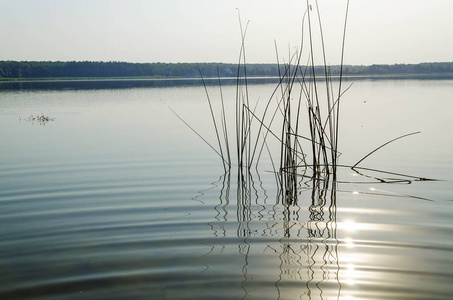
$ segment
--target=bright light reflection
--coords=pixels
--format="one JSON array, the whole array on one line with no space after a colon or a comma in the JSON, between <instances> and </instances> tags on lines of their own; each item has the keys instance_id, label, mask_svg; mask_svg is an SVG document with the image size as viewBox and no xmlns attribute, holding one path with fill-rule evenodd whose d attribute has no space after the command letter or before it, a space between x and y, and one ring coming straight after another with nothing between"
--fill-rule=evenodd
<instances>
[{"instance_id":1,"label":"bright light reflection","mask_svg":"<svg viewBox=\"0 0 453 300\"><path fill-rule=\"evenodd\" d=\"M350 238L346 238L345 241L345 246L349 248L354 248L355 246L352 239Z\"/></svg>"},{"instance_id":2,"label":"bright light reflection","mask_svg":"<svg viewBox=\"0 0 453 300\"><path fill-rule=\"evenodd\" d=\"M356 269L357 263L360 259L361 258L357 258L361 255L357 253L350 253L345 257L347 262L340 267L339 278L339 279L342 285L349 286L353 286L357 285L357 279L358 281L360 275L358 271Z\"/></svg>"},{"instance_id":3,"label":"bright light reflection","mask_svg":"<svg viewBox=\"0 0 453 300\"><path fill-rule=\"evenodd\" d=\"M348 285L353 285L356 283L355 279L357 276L357 274L355 270L355 265L349 263L343 271L342 277L345 278L341 281L344 283Z\"/></svg>"},{"instance_id":4,"label":"bright light reflection","mask_svg":"<svg viewBox=\"0 0 453 300\"><path fill-rule=\"evenodd\" d=\"M346 220L340 224L340 228L345 230L353 232L358 231L359 228L359 224L351 220Z\"/></svg>"}]
</instances>

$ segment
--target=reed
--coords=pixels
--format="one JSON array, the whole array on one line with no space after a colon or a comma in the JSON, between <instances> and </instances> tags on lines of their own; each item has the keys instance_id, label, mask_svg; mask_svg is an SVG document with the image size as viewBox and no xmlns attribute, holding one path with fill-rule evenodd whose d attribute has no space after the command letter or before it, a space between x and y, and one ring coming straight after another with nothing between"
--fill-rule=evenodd
<instances>
[{"instance_id":1,"label":"reed","mask_svg":"<svg viewBox=\"0 0 453 300\"><path fill-rule=\"evenodd\" d=\"M392 142L416 133L404 135L385 143L365 156L352 166L339 165L339 146L341 102L342 97L352 86L343 87L343 69L349 6L349 0L346 3L341 50L340 73L335 89L330 67L327 63L327 53L324 38L321 14L317 0L313 0L315 10L308 0L301 24L301 40L299 49L289 56L287 62L281 64L278 50L275 46L279 76L278 82L270 96L264 103L257 101L252 109L249 97L245 40L249 23L243 24L238 10L238 15L241 38L241 43L237 68L235 102L235 141L236 151L232 151L233 143L229 134L220 76L218 72L221 103L220 120L217 120L203 76L199 70L204 87L217 140L217 147L213 146L184 121L183 122L191 129L221 157L225 171L229 172L232 166L231 153L236 152L238 175L238 198L251 196L253 184L251 173L252 166L258 169L264 148L266 148L279 189L279 195L288 204L297 202L298 188L301 178L309 178L314 182L325 184L332 180L334 186L337 182L337 171L339 167L349 167L357 172L358 164L381 148ZM317 24L321 49L320 53L315 53L315 28ZM318 75L315 71L318 54L321 58L323 73ZM279 153L271 151L268 139L273 139L272 144L278 143ZM407 175L408 180L428 180ZM392 178L385 182L396 182ZM217 124L222 124L220 130ZM380 180L377 176L372 178Z\"/></svg>"}]
</instances>

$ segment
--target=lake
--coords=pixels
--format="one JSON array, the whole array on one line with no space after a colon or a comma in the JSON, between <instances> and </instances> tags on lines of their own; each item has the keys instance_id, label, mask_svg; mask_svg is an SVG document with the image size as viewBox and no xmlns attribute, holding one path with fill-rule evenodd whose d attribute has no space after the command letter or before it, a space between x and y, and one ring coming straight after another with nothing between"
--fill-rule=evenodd
<instances>
[{"instance_id":1,"label":"lake","mask_svg":"<svg viewBox=\"0 0 453 300\"><path fill-rule=\"evenodd\" d=\"M379 80L365 79L356 81L341 99L339 145L341 165L350 166L384 143L408 133L421 132L395 141L380 149L359 164L364 169L339 168L337 181L316 182L301 175L296 200L289 204L280 197L271 158L279 146L269 136L269 151L264 147L261 165L247 178L248 188L244 193L238 182L238 169L234 158L231 172L225 172L220 158L211 148L173 113L171 109L213 146L217 145L205 89L199 81L182 80L2 82L0 89L0 299L453 299L453 139L452 128L453 80ZM223 81L221 94L216 80L208 81L207 88L217 118L223 95L230 138L234 142L234 107L236 88L234 81ZM270 98L276 86L275 80L249 82L247 90L252 107ZM256 114L262 113L262 105L257 105ZM370 168L392 173L375 172Z\"/></svg>"}]
</instances>

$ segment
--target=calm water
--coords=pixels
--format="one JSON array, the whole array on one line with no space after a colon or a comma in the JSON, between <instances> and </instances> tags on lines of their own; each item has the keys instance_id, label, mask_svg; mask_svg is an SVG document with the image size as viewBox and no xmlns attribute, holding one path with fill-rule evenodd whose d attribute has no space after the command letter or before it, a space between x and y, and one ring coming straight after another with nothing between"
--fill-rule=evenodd
<instances>
[{"instance_id":1,"label":"calm water","mask_svg":"<svg viewBox=\"0 0 453 300\"><path fill-rule=\"evenodd\" d=\"M348 168L340 168L338 183L317 183L301 178L299 202L287 206L277 195L276 184L269 161L263 158L263 166L253 174L249 196L237 192L237 173L225 174L218 156L168 109L167 104L211 143L216 144L203 86L187 82L116 82L0 84L0 299L358 299L453 299L453 137L451 133L453 104L453 80L364 80L355 82L342 102L340 145L342 164L352 164L385 142L404 134L417 131L422 133L391 143L362 162L360 166L440 180L383 184L367 176L395 178L399 176L362 170L361 175ZM268 99L276 85L252 83L249 87L250 100ZM235 87L225 82L223 93L229 114L233 108ZM215 109L219 107L219 90L214 86L208 86ZM29 118L42 114L54 119L43 123Z\"/></svg>"}]
</instances>

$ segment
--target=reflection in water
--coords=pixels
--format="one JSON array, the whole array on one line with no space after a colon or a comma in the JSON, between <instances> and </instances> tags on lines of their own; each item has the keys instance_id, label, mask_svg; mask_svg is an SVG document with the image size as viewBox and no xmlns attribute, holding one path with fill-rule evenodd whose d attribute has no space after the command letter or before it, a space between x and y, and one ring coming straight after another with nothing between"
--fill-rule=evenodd
<instances>
[{"instance_id":1,"label":"reflection in water","mask_svg":"<svg viewBox=\"0 0 453 300\"><path fill-rule=\"evenodd\" d=\"M338 298L341 290L341 286L339 278L338 241L336 232L337 228L336 217L336 184L335 179L329 180L323 180L315 177L298 183L298 188L291 193L284 193L285 219L284 217L285 233L282 242L285 250L282 254L281 275L279 281L285 279L301 281L306 288L299 291L300 298L317 299L322 299L324 294L324 287L328 288L330 296L337 294ZM301 208L297 202L297 195L301 195L305 191L310 197L311 203L308 209L308 220L301 220ZM299 222L305 222L296 230L292 230ZM291 176L294 182L296 177L289 174L286 176ZM293 198L287 197L294 194ZM305 242L300 242L301 237Z\"/></svg>"},{"instance_id":2,"label":"reflection in water","mask_svg":"<svg viewBox=\"0 0 453 300\"><path fill-rule=\"evenodd\" d=\"M110 79L66 80L35 80L13 81L0 81L0 91L29 90L53 90L57 89L76 90L88 90L111 89L130 89L139 87L144 88L162 88L186 86L202 86L203 84L201 78L174 78L170 79L166 78L158 79L148 79ZM275 77L262 77L258 78L252 78L248 79L249 83L275 83L279 81L279 79ZM223 85L235 85L238 79L234 78L221 78ZM205 78L205 85L214 85L218 84L218 78Z\"/></svg>"},{"instance_id":3,"label":"reflection in water","mask_svg":"<svg viewBox=\"0 0 453 300\"><path fill-rule=\"evenodd\" d=\"M284 180L290 183L289 188L277 191L275 198L271 201L259 174L248 171L239 176L240 180L235 188L237 197L235 227L231 226L232 221L228 216L232 185L230 172L226 173L213 183L210 189L220 186L219 202L214 206L215 220L209 224L215 238L238 237L237 252L241 258L242 264L239 271L243 274L240 284L243 291L243 298L256 297L258 283L261 289L268 288L271 281L277 299L295 298L304 299L347 299L348 289L357 285L358 273L354 257L358 257L359 253L348 253L357 251L354 239L348 235L340 239L337 235L339 225L345 232L354 233L362 225L349 220L337 221L337 195L339 182L334 177L302 176L286 172ZM381 196L382 192L368 188L370 178L377 184L390 181L399 182L415 180L409 177L385 178L385 173L375 177L368 174L356 173L363 179L369 194ZM342 190L353 197L360 192ZM213 253L216 245L211 245L207 255ZM220 243L221 252L229 245ZM413 196L395 195L401 197L413 198ZM266 278L260 281L258 276ZM343 249L341 254L339 248Z\"/></svg>"},{"instance_id":4,"label":"reflection in water","mask_svg":"<svg viewBox=\"0 0 453 300\"><path fill-rule=\"evenodd\" d=\"M237 186L237 205L236 216L237 226L235 235L243 241L238 244L238 252L243 258L241 273L243 278L241 285L246 299L250 294L250 287L254 287L253 275L249 273L250 268L255 269L251 258L254 253L261 253L270 260L278 259L278 268L270 274L274 279L274 284L278 298L285 298L287 293L296 294L299 298L310 299L322 298L327 295L339 297L341 289L339 274L340 269L338 255L338 247L336 215L336 182L302 177L295 185L291 184L291 192L278 192L275 201L270 202L266 191L259 175L247 172L246 176L239 176L240 181ZM230 204L231 174L228 172L211 186L215 187L222 182L218 204L214 208L216 212L215 221L209 224L215 238L223 238L231 235L227 228L228 205ZM287 282L299 283L297 290L287 290ZM307 199L310 203L308 209L299 203L301 201L306 203ZM264 243L254 241L258 239L266 239ZM294 175L291 180L297 180ZM208 254L213 253L212 248ZM327 288L328 294L323 290ZM308 196L309 200L304 197Z\"/></svg>"}]
</instances>

